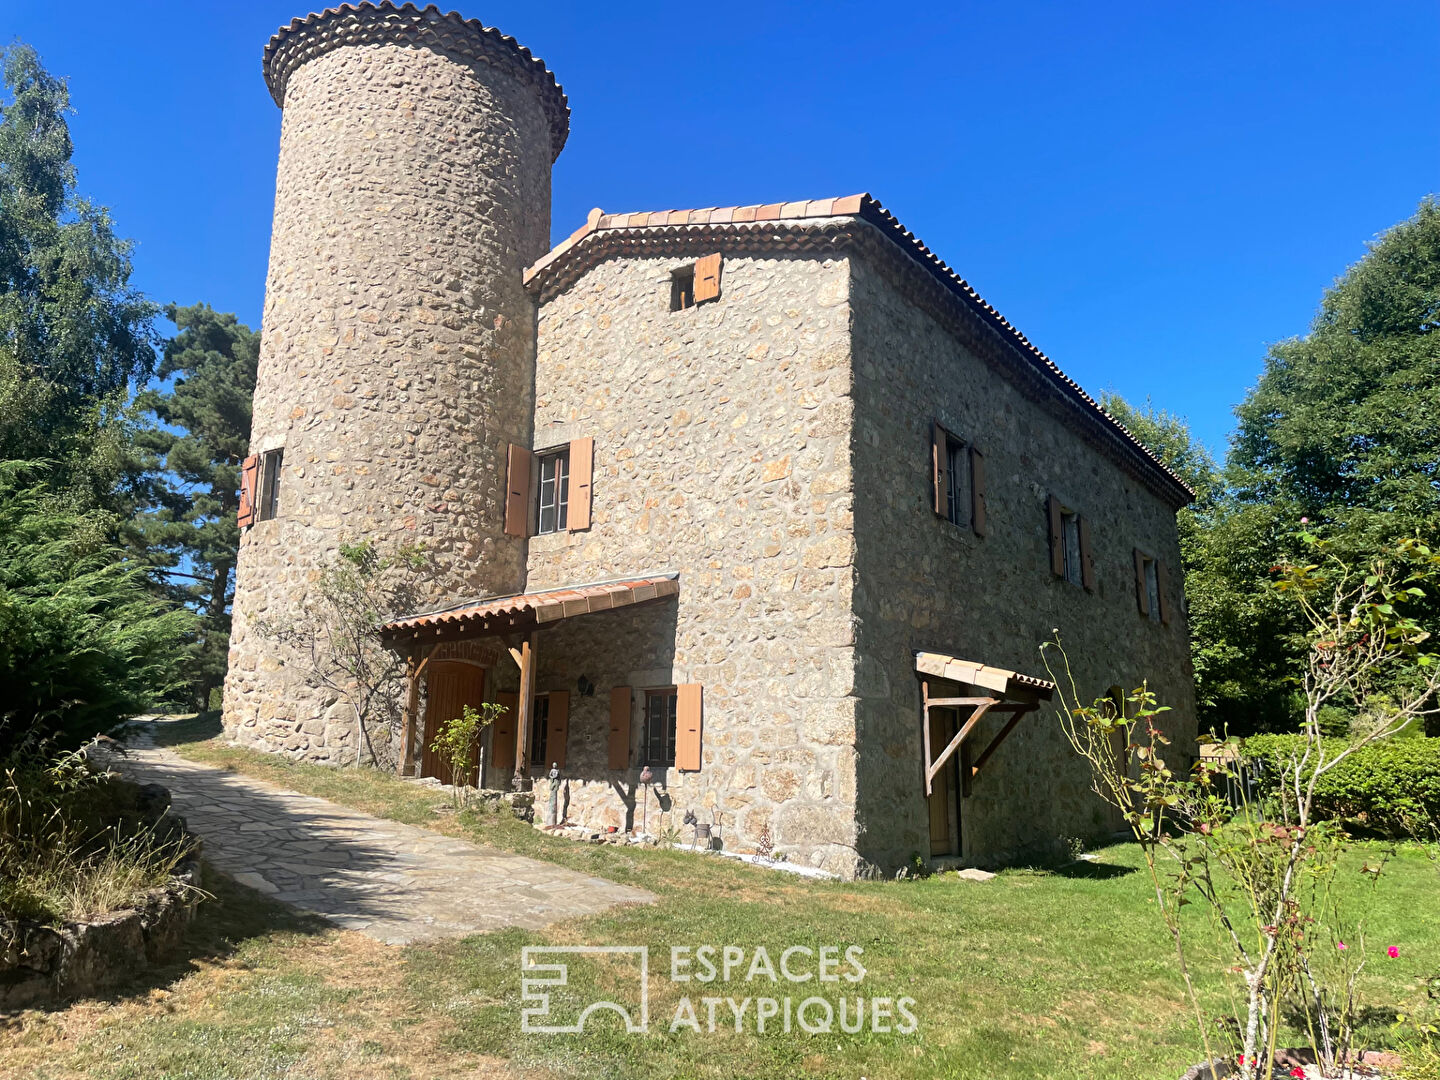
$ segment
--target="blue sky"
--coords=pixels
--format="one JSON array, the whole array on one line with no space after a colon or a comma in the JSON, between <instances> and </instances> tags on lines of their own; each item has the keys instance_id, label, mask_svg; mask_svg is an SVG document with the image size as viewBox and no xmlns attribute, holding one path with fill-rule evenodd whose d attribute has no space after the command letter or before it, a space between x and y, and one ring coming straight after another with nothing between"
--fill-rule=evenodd
<instances>
[{"instance_id":1,"label":"blue sky","mask_svg":"<svg viewBox=\"0 0 1440 1080\"><path fill-rule=\"evenodd\" d=\"M755 203L870 191L1086 388L1145 399L1188 417L1197 433L1219 451L1233 423L1231 410L1258 376L1267 343L1304 332L1323 290L1381 232L1440 186L1440 3L1002 3L633 5L486 0L460 9L515 36L548 62L571 97L573 134L554 171L554 237L566 236L595 204L612 211ZM28 40L71 86L81 190L111 208L121 233L137 239L135 282L159 301L205 301L259 326L280 116L260 78L260 49L277 26L308 10L298 0L203 3L11 0L0 13L0 38Z\"/></svg>"}]
</instances>

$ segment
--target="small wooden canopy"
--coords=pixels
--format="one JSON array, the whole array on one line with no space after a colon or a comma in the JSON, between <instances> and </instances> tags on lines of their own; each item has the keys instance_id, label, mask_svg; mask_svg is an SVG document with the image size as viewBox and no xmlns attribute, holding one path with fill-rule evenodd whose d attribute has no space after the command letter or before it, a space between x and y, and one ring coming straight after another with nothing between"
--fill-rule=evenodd
<instances>
[{"instance_id":1,"label":"small wooden canopy","mask_svg":"<svg viewBox=\"0 0 1440 1080\"><path fill-rule=\"evenodd\" d=\"M962 796L970 796L973 779L1024 715L1038 709L1040 701L1052 698L1056 685L1046 680L938 653L920 651L915 654L916 672L979 689L981 694L948 698L931 696L929 679L922 682L922 733L925 770L924 780L926 797L932 794L934 778L954 754L960 752ZM969 710L960 723L956 734L944 748L937 748L931 744L930 711L932 707ZM971 755L967 740L981 719L989 712L1010 714L1008 720L978 755Z\"/></svg>"},{"instance_id":2,"label":"small wooden canopy","mask_svg":"<svg viewBox=\"0 0 1440 1080\"><path fill-rule=\"evenodd\" d=\"M429 642L531 630L568 617L633 605L677 595L679 591L678 575L666 574L573 586L531 593L487 598L435 612L402 617L382 626L379 633L390 645L408 641Z\"/></svg>"}]
</instances>

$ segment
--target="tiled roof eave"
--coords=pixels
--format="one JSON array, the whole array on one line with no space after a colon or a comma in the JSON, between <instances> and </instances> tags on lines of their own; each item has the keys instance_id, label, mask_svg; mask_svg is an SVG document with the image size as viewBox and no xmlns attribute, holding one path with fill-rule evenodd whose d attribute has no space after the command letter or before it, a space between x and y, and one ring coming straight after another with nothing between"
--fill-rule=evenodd
<instances>
[{"instance_id":1,"label":"tiled roof eave","mask_svg":"<svg viewBox=\"0 0 1440 1080\"><path fill-rule=\"evenodd\" d=\"M552 161L559 155L568 138L570 113L567 97L555 77L542 60L514 38L454 11L443 12L433 4L424 7L387 0L362 0L358 3L345 3L293 20L274 34L264 49L262 70L274 102L283 108L286 87L293 72L306 62L342 46L387 43L451 50L469 59L507 67L519 81L532 87L538 94L550 128Z\"/></svg>"},{"instance_id":2,"label":"tiled roof eave","mask_svg":"<svg viewBox=\"0 0 1440 1080\"><path fill-rule=\"evenodd\" d=\"M752 246L814 252L862 243L872 235L901 258L900 264L921 272L988 329L996 343L1071 407L1076 417L1134 467L1130 471L1177 509L1193 501L1195 493L1138 439L1074 381L876 201L864 195L842 201L857 208L851 214L800 214L749 221L734 221L733 212L750 208L692 211L668 211L642 215L604 215L594 210L587 224L526 271L525 283L543 302L611 255L674 255L709 243L743 250ZM782 205L813 210L817 202ZM646 219L643 225L628 224L634 218Z\"/></svg>"}]
</instances>

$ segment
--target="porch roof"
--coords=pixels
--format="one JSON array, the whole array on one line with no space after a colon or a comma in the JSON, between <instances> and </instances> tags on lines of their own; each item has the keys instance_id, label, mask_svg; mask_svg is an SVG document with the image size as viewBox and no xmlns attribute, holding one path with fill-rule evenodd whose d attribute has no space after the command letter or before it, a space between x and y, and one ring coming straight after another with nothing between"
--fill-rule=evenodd
<instances>
[{"instance_id":1,"label":"porch roof","mask_svg":"<svg viewBox=\"0 0 1440 1080\"><path fill-rule=\"evenodd\" d=\"M678 574L670 573L569 586L526 593L483 598L434 612L403 616L382 626L379 633L388 640L411 638L429 640L506 633L538 628L553 622L578 615L636 605L679 594Z\"/></svg>"},{"instance_id":2,"label":"porch roof","mask_svg":"<svg viewBox=\"0 0 1440 1080\"><path fill-rule=\"evenodd\" d=\"M916 651L915 656L916 670L925 674L987 689L1006 697L1037 698L1049 701L1055 689L1055 684L1047 680L934 652Z\"/></svg>"}]
</instances>

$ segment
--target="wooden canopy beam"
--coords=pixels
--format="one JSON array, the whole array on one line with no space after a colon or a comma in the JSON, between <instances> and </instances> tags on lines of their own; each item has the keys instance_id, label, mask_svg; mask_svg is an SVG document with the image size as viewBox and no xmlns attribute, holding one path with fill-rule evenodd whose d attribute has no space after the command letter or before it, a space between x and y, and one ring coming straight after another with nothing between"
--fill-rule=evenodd
<instances>
[{"instance_id":1,"label":"wooden canopy beam","mask_svg":"<svg viewBox=\"0 0 1440 1080\"><path fill-rule=\"evenodd\" d=\"M929 682L925 680L922 684L923 716L922 732L925 766L925 792L928 798L933 792L933 779L958 750L961 754L962 795L968 797L974 777L1024 715L1038 709L1038 700L1007 701L996 697L961 697L931 698L929 692ZM932 758L929 715L931 707L970 708L974 710L937 758ZM991 712L1012 714L1009 719L978 756L971 760L967 740L982 717Z\"/></svg>"},{"instance_id":2,"label":"wooden canopy beam","mask_svg":"<svg viewBox=\"0 0 1440 1080\"><path fill-rule=\"evenodd\" d=\"M438 645L433 645L423 650L423 656L418 655L416 647L412 643L407 658L406 686L407 692L402 721L402 743L398 766L399 776L410 776L415 768L415 750L419 719L419 681Z\"/></svg>"},{"instance_id":3,"label":"wooden canopy beam","mask_svg":"<svg viewBox=\"0 0 1440 1080\"><path fill-rule=\"evenodd\" d=\"M523 640L518 648L509 648L510 655L516 660L520 670L520 679L517 714L515 776L523 779L528 776L529 745L535 686L536 633L532 630Z\"/></svg>"}]
</instances>

